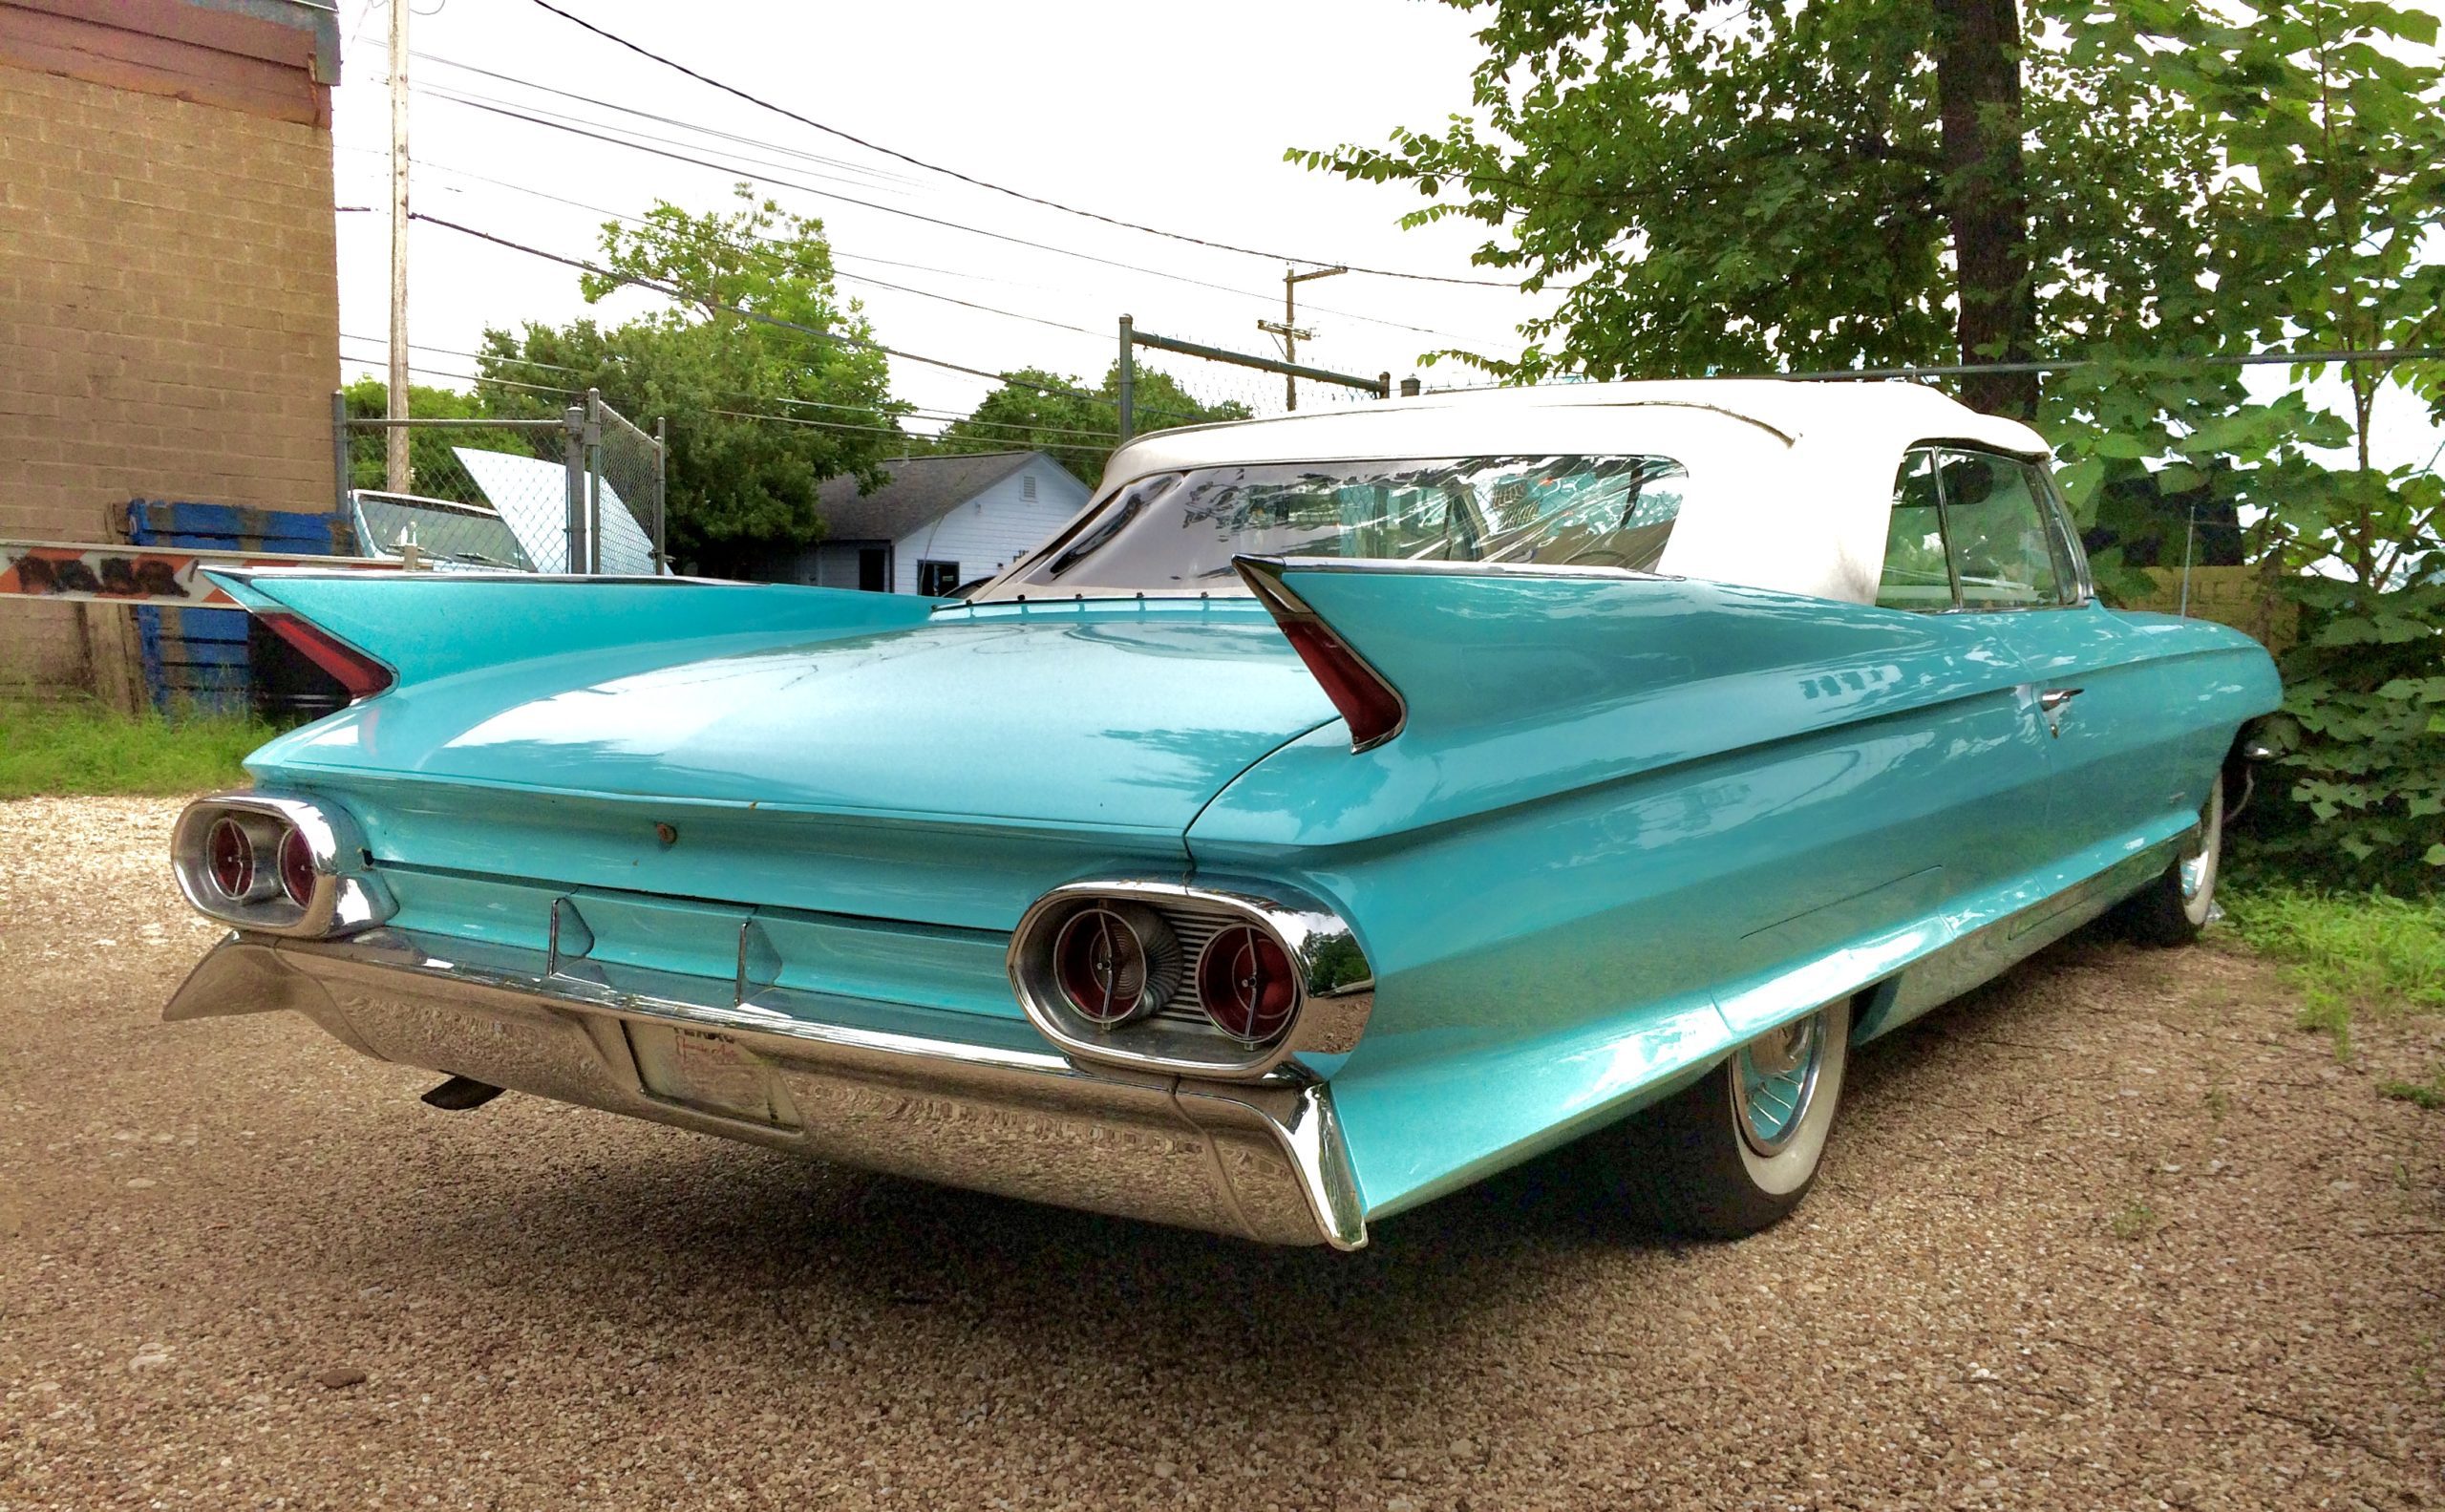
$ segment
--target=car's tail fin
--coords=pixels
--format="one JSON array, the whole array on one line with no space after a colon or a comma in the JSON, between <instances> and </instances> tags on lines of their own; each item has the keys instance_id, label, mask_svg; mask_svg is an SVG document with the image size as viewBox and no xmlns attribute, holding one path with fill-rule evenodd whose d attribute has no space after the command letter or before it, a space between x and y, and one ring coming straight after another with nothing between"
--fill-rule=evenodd
<instances>
[{"instance_id":1,"label":"car's tail fin","mask_svg":"<svg viewBox=\"0 0 2445 1512\"><path fill-rule=\"evenodd\" d=\"M217 585L361 698L394 684L426 682L466 671L570 653L652 644L686 645L704 655L719 643L785 634L816 640L923 623L936 604L928 598L781 585L740 584L673 578L595 579L491 574L214 570L208 574Z\"/></svg>"},{"instance_id":2,"label":"car's tail fin","mask_svg":"<svg viewBox=\"0 0 2445 1512\"><path fill-rule=\"evenodd\" d=\"M1617 570L1488 564L1241 558L1241 575L1271 611L1351 728L1353 749L1362 752L1406 732L1491 732L1629 703L1676 685L1689 688L1774 667L1883 657L1909 635L1891 615L1799 595ZM1714 720L1737 717L1737 711L1717 710Z\"/></svg>"}]
</instances>

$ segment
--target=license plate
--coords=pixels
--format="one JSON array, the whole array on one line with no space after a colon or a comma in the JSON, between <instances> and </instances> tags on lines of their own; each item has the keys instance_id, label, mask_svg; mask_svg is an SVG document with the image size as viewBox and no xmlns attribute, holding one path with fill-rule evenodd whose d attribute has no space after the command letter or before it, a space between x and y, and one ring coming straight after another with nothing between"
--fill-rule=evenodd
<instances>
[{"instance_id":1,"label":"license plate","mask_svg":"<svg viewBox=\"0 0 2445 1512\"><path fill-rule=\"evenodd\" d=\"M630 1022L627 1028L641 1079L648 1092L662 1099L708 1113L766 1123L783 1122L773 1103L771 1079L764 1061L725 1034L696 1030Z\"/></svg>"}]
</instances>

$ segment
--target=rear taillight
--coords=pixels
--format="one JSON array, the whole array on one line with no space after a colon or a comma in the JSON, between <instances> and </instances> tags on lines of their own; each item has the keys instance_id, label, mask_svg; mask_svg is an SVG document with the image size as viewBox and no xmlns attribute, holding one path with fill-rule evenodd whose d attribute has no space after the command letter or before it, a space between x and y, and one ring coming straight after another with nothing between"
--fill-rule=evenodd
<instances>
[{"instance_id":1,"label":"rear taillight","mask_svg":"<svg viewBox=\"0 0 2445 1512\"><path fill-rule=\"evenodd\" d=\"M252 839L236 818L223 817L212 823L205 840L206 873L219 892L230 902L249 902L256 877L256 851Z\"/></svg>"},{"instance_id":2,"label":"rear taillight","mask_svg":"<svg viewBox=\"0 0 2445 1512\"><path fill-rule=\"evenodd\" d=\"M1201 1009L1220 1030L1247 1045L1261 1045L1275 1039L1289 1026L1301 997L1297 976L1288 955L1270 935L1250 924L1230 926L1215 934L1201 951L1196 968L1195 986Z\"/></svg>"},{"instance_id":3,"label":"rear taillight","mask_svg":"<svg viewBox=\"0 0 2445 1512\"><path fill-rule=\"evenodd\" d=\"M1031 1023L1072 1057L1178 1075L1243 1080L1265 1079L1294 1055L1338 1056L1353 1050L1373 1004L1373 974L1349 926L1326 904L1286 884L1268 880L1235 884L1214 878L1192 884L1143 877L1065 883L1037 899L1014 927L1005 958L1013 990Z\"/></svg>"},{"instance_id":4,"label":"rear taillight","mask_svg":"<svg viewBox=\"0 0 2445 1512\"><path fill-rule=\"evenodd\" d=\"M1354 751L1364 751L1397 735L1406 714L1400 696L1320 621L1286 619L1280 621L1285 635L1350 727Z\"/></svg>"},{"instance_id":5,"label":"rear taillight","mask_svg":"<svg viewBox=\"0 0 2445 1512\"><path fill-rule=\"evenodd\" d=\"M1398 735L1406 722L1407 707L1398 691L1351 649L1312 609L1282 582L1282 563L1244 557L1234 560L1241 576L1279 626L1288 642L1349 726L1353 753L1368 751Z\"/></svg>"},{"instance_id":6,"label":"rear taillight","mask_svg":"<svg viewBox=\"0 0 2445 1512\"><path fill-rule=\"evenodd\" d=\"M1052 964L1055 978L1068 1004L1084 1018L1098 1026L1119 1025L1155 1010L1177 989L1180 973L1180 948L1172 930L1153 909L1125 902L1081 908L1063 924L1052 942Z\"/></svg>"},{"instance_id":7,"label":"rear taillight","mask_svg":"<svg viewBox=\"0 0 2445 1512\"><path fill-rule=\"evenodd\" d=\"M389 688L395 679L390 668L293 614L278 613L259 616L267 628L343 686L353 701L369 697Z\"/></svg>"},{"instance_id":8,"label":"rear taillight","mask_svg":"<svg viewBox=\"0 0 2445 1512\"><path fill-rule=\"evenodd\" d=\"M302 831L292 827L287 830L279 846L278 861L282 888L289 900L302 909L310 905L314 895L316 873L310 844Z\"/></svg>"},{"instance_id":9,"label":"rear taillight","mask_svg":"<svg viewBox=\"0 0 2445 1512\"><path fill-rule=\"evenodd\" d=\"M215 795L192 802L180 818L172 835L172 870L186 900L206 915L251 931L303 937L330 937L360 931L385 923L395 906L365 849L362 833L348 815L325 802L246 791Z\"/></svg>"}]
</instances>

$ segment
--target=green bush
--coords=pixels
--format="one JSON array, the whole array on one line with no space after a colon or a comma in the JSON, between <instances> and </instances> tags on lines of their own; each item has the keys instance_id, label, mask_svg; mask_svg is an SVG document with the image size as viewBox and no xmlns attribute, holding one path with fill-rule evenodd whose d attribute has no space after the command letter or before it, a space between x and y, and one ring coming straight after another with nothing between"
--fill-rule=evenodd
<instances>
[{"instance_id":1,"label":"green bush","mask_svg":"<svg viewBox=\"0 0 2445 1512\"><path fill-rule=\"evenodd\" d=\"M2332 887L2428 894L2445 880L2445 582L2426 582L2381 594L2328 579L2300 579L2288 589L2304 607L2304 640L2283 657L2286 704L2264 732L2280 756L2276 768L2261 775L2261 808L2240 838L2245 868Z\"/></svg>"}]
</instances>

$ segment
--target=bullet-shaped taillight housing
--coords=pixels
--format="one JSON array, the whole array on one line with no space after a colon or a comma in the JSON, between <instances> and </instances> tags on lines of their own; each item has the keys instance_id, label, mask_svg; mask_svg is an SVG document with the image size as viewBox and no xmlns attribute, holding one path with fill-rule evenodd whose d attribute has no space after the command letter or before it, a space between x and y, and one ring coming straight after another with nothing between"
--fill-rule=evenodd
<instances>
[{"instance_id":1,"label":"bullet-shaped taillight housing","mask_svg":"<svg viewBox=\"0 0 2445 1512\"><path fill-rule=\"evenodd\" d=\"M393 911L388 893L366 862L362 840L351 819L327 802L253 793L232 793L199 799L182 814L172 838L173 873L189 902L205 915L244 929L281 935L315 937L342 935L378 925Z\"/></svg>"},{"instance_id":2,"label":"bullet-shaped taillight housing","mask_svg":"<svg viewBox=\"0 0 2445 1512\"><path fill-rule=\"evenodd\" d=\"M1007 958L1010 979L1031 1022L1073 1056L1179 1075L1246 1080L1265 1077L1296 1054L1338 1055L1353 1048L1373 1002L1372 973L1350 927L1332 909L1292 886L1265 884L1241 888L1131 879L1069 884L1039 898L1014 930Z\"/></svg>"}]
</instances>

